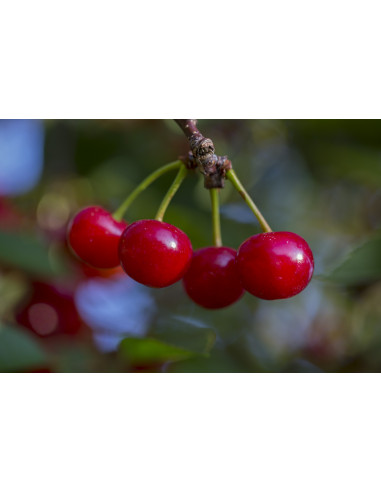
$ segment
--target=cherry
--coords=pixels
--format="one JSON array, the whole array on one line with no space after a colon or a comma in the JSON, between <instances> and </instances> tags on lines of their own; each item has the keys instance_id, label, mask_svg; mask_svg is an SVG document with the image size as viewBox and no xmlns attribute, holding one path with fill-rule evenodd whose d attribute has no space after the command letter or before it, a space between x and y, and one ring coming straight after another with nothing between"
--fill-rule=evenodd
<instances>
[{"instance_id":1,"label":"cherry","mask_svg":"<svg viewBox=\"0 0 381 492\"><path fill-rule=\"evenodd\" d=\"M151 287L163 287L171 285L181 279L189 266L192 256L192 245L187 235L175 226L156 220L140 220L129 225L122 234L119 247L119 255L121 264L126 273L136 281Z\"/></svg>"},{"instance_id":2,"label":"cherry","mask_svg":"<svg viewBox=\"0 0 381 492\"><path fill-rule=\"evenodd\" d=\"M245 289L256 297L269 300L288 298L297 294L305 288L311 279L314 267L313 255L306 241L298 235L291 232L269 232L255 235L247 239L239 248L236 262L240 278Z\"/></svg>"},{"instance_id":3,"label":"cherry","mask_svg":"<svg viewBox=\"0 0 381 492\"><path fill-rule=\"evenodd\" d=\"M236 250L226 247L205 247L194 252L190 266L183 279L183 285L189 297L196 303L206 308L215 309L226 307L237 301L243 294L244 290L241 284L235 262L236 258Z\"/></svg>"},{"instance_id":4,"label":"cherry","mask_svg":"<svg viewBox=\"0 0 381 492\"><path fill-rule=\"evenodd\" d=\"M10 201L1 196L0 197L0 221L2 230L15 229L22 227L22 217L19 213L13 206Z\"/></svg>"},{"instance_id":5,"label":"cherry","mask_svg":"<svg viewBox=\"0 0 381 492\"><path fill-rule=\"evenodd\" d=\"M92 206L82 210L73 217L68 227L68 242L71 249L81 260L93 267L98 268L113 268L119 266L118 248L119 240L123 231L127 226L127 222L115 220L109 212L98 206Z\"/></svg>"},{"instance_id":6,"label":"cherry","mask_svg":"<svg viewBox=\"0 0 381 492\"><path fill-rule=\"evenodd\" d=\"M78 313L74 300L74 296L72 292L60 286L38 282L33 282L30 295L21 306L16 309L16 319L19 324L29 329L39 336L44 337L65 334L76 335L80 330L83 324Z\"/></svg>"}]
</instances>

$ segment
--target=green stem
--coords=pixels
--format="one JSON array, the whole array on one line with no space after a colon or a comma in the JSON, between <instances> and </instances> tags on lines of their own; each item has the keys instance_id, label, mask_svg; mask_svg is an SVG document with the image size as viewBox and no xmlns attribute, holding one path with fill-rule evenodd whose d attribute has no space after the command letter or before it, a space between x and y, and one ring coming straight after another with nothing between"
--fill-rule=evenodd
<instances>
[{"instance_id":1,"label":"green stem","mask_svg":"<svg viewBox=\"0 0 381 492\"><path fill-rule=\"evenodd\" d=\"M233 169L227 170L226 176L231 182L236 189L240 194L254 214L258 220L263 231L264 232L272 232L272 230L267 222L251 198L239 180L236 174Z\"/></svg>"},{"instance_id":2,"label":"green stem","mask_svg":"<svg viewBox=\"0 0 381 492\"><path fill-rule=\"evenodd\" d=\"M112 215L114 219L120 221L123 217L131 204L142 191L143 191L152 183L158 178L166 173L181 167L186 168L182 161L178 160L177 161L167 164L161 167L152 173L143 180L130 194L125 200Z\"/></svg>"},{"instance_id":3,"label":"green stem","mask_svg":"<svg viewBox=\"0 0 381 492\"><path fill-rule=\"evenodd\" d=\"M212 213L213 233L213 237L214 245L218 247L222 247L221 229L220 224L219 201L219 190L215 188L210 189L210 193L212 208Z\"/></svg>"},{"instance_id":4,"label":"green stem","mask_svg":"<svg viewBox=\"0 0 381 492\"><path fill-rule=\"evenodd\" d=\"M163 221L163 218L169 204L186 176L188 171L184 164L180 168L176 177L162 201L156 214L155 219L159 221Z\"/></svg>"}]
</instances>

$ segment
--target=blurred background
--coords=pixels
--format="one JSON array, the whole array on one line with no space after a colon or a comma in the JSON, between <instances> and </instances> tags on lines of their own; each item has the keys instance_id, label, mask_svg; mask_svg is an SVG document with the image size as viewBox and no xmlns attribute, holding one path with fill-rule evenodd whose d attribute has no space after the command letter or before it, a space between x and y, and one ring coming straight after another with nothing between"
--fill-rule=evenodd
<instances>
[{"instance_id":1,"label":"blurred background","mask_svg":"<svg viewBox=\"0 0 381 492\"><path fill-rule=\"evenodd\" d=\"M199 131L213 139L218 154L229 156L238 175L274 230L288 230L304 236L315 255L315 274L307 289L294 298L276 301L262 301L247 294L233 306L217 311L206 310L192 303L184 293L181 282L165 289L150 289L136 283L118 269L103 271L92 269L74 258L68 250L65 236L68 221L75 212L87 205L100 204L112 212L147 174L188 152L187 140L172 120L0 120L0 372L380 372L381 365L381 120L199 120ZM193 173L185 182L168 209L165 220L183 229L189 236L195 249L212 244L209 195L199 174ZM257 221L228 181L221 195L222 230L224 245L236 248L248 237L260 231ZM136 200L127 213L127 221L153 217L162 198L174 178L171 174L162 177Z\"/></svg>"}]
</instances>

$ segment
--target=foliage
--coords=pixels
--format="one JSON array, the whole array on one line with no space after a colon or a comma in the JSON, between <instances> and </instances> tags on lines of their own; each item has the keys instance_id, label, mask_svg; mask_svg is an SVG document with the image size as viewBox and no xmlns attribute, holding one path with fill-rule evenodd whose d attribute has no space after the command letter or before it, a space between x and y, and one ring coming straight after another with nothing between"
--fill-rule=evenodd
<instances>
[{"instance_id":1,"label":"foliage","mask_svg":"<svg viewBox=\"0 0 381 492\"><path fill-rule=\"evenodd\" d=\"M44 351L34 337L30 334L26 333L19 327L2 325L0 328L0 371L3 372L30 370L41 368L47 363L47 357Z\"/></svg>"},{"instance_id":2,"label":"foliage","mask_svg":"<svg viewBox=\"0 0 381 492\"><path fill-rule=\"evenodd\" d=\"M66 225L72 214L83 206L97 203L113 211L147 174L188 151L187 141L172 121L129 121L64 120L44 122L44 140L39 133L38 145L44 145L44 171L38 184L22 194L4 194L0 199L0 293L2 297L0 339L0 371L32 370L47 366L51 371L98 372L147 370L172 372L349 371L381 371L381 314L379 301L381 293L381 158L380 121L334 120L253 120L199 121L203 134L212 138L219 154L229 156L237 173L274 230L290 230L305 237L314 253L316 275L305 292L291 299L271 302L259 300L247 294L236 304L223 310L205 310L192 303L185 294L180 283L164 289L149 289L129 281L119 272L94 271L79 263L70 253L66 245ZM184 230L196 248L210 245L212 240L209 196L204 190L202 177L196 173L186 179L167 212L165 220ZM228 181L221 194L222 238L225 245L236 248L248 237L260 231L257 221ZM127 212L127 221L153 217L174 176L170 174L160 178L141 195ZM82 320L80 329L62 329L59 320L70 320L60 310L60 296L76 305ZM50 283L55 288L53 312L51 299L45 300L36 282ZM41 299L31 315L29 303L33 297ZM0 167L6 156L0 145ZM42 323L40 335L35 330L36 323ZM24 311L23 326L17 321Z\"/></svg>"}]
</instances>

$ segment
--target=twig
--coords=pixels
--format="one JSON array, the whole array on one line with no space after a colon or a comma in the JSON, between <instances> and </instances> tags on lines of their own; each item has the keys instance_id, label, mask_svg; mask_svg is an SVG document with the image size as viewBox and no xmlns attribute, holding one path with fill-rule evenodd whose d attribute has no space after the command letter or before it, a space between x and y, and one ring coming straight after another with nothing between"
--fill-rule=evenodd
<instances>
[{"instance_id":1,"label":"twig","mask_svg":"<svg viewBox=\"0 0 381 492\"><path fill-rule=\"evenodd\" d=\"M227 156L220 156L216 155L214 145L212 140L203 136L197 127L197 120L193 119L176 119L175 121L183 131L188 140L191 150L189 160L193 160L200 171L204 176L204 185L206 189L220 188L224 187L225 176L227 171L231 168L231 163Z\"/></svg>"}]
</instances>

